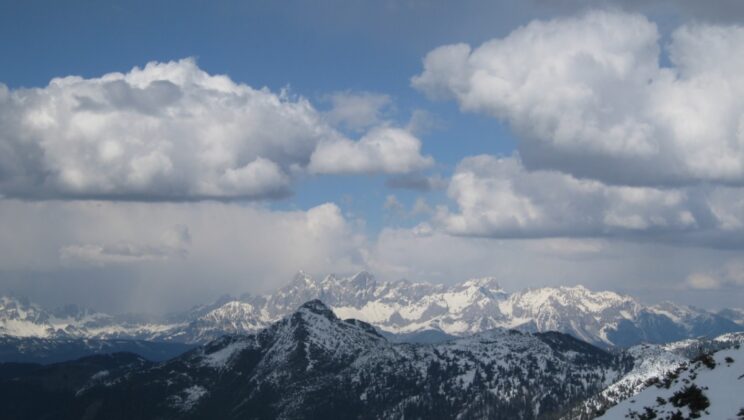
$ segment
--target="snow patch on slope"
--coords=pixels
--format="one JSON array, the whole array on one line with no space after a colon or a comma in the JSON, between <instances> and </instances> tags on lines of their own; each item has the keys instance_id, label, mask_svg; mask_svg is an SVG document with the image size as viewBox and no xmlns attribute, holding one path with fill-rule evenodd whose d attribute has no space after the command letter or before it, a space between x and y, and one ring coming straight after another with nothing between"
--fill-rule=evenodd
<instances>
[{"instance_id":1,"label":"snow patch on slope","mask_svg":"<svg viewBox=\"0 0 744 420\"><path fill-rule=\"evenodd\" d=\"M191 411L201 398L205 396L208 392L206 388L198 385L194 385L183 390L178 394L170 397L171 406L175 407L184 412Z\"/></svg>"},{"instance_id":2,"label":"snow patch on slope","mask_svg":"<svg viewBox=\"0 0 744 420\"><path fill-rule=\"evenodd\" d=\"M249 347L249 343L246 341L236 341L212 353L205 355L202 361L202 365L217 369L224 369L230 361L240 352Z\"/></svg>"},{"instance_id":3,"label":"snow patch on slope","mask_svg":"<svg viewBox=\"0 0 744 420\"><path fill-rule=\"evenodd\" d=\"M715 362L715 367L711 369L703 363L698 361L682 369L677 378L672 380L668 389L662 384L651 386L632 398L624 401L609 410L601 418L607 420L624 420L630 418L638 419L640 414L645 414L648 409L656 413L657 418L667 418L678 411L687 419L691 413L690 407L684 406L677 407L672 402L672 397L693 384L702 390L702 394L709 400L709 406L700 413L700 418L719 419L737 419L737 415L744 406L744 348L740 347L718 351L712 356Z\"/></svg>"}]
</instances>

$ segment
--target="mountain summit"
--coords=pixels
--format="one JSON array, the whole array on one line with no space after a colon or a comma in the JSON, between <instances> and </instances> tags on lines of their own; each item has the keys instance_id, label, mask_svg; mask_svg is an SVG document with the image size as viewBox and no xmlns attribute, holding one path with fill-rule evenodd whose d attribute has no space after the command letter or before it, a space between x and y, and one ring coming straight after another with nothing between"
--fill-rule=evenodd
<instances>
[{"instance_id":1,"label":"mountain summit","mask_svg":"<svg viewBox=\"0 0 744 420\"><path fill-rule=\"evenodd\" d=\"M468 335L496 328L509 328L527 331L561 331L585 341L605 347L612 346L628 347L640 343L662 343L700 336L713 336L744 329L741 325L723 316L691 307L666 304L646 306L629 296L607 291L594 292L582 286L534 288L512 293L506 292L493 277L473 279L451 286L404 281L379 282L367 271L348 277L328 276L316 280L301 271L290 284L270 295L260 296L246 295L227 304L215 307L206 316L216 320L220 319L229 327L239 324L240 319L247 320L245 332L279 319L308 300L320 299L342 318L353 318L365 321L388 333L411 336L428 332L439 332L443 337ZM217 335L222 329L219 323L204 326L200 334L210 336L210 327ZM230 318L235 309L230 305L238 305L245 311L235 314L242 318Z\"/></svg>"},{"instance_id":2,"label":"mountain summit","mask_svg":"<svg viewBox=\"0 0 744 420\"><path fill-rule=\"evenodd\" d=\"M12 407L20 417L109 419L114 418L202 418L313 419L336 418L555 418L567 409L615 381L631 368L632 361L621 355L614 355L560 333L534 334L499 329L436 345L396 344L389 342L364 323L354 320L341 320L322 302L314 300L303 304L295 311L258 333L245 336L225 336L167 362L152 364L120 357L122 363L92 364L86 359L34 370L28 374L14 373L15 379L5 382L0 375L0 388L17 402ZM45 385L57 372L80 372L69 381L54 388ZM49 404L36 404L40 397Z\"/></svg>"},{"instance_id":3,"label":"mountain summit","mask_svg":"<svg viewBox=\"0 0 744 420\"><path fill-rule=\"evenodd\" d=\"M510 293L503 290L496 279L488 277L470 280L451 286L404 281L382 282L366 271L347 277L331 275L318 279L300 271L289 284L273 293L266 295L244 295L238 298L224 297L213 304L200 306L184 313L170 316L164 321L149 322L84 311L74 314L64 311L62 316L33 304L5 298L0 303L0 334L18 337L41 337L126 338L193 343L203 343L223 335L255 332L283 318L305 303L320 300L342 318L354 318L368 323L383 332L415 341L427 334L442 338L468 335L496 328L507 328L533 332L559 331L603 347L628 347L641 343L663 343L702 336L712 337L729 332L744 330L744 323L738 315L728 319L725 314L739 315L735 309L717 314L691 307L668 303L646 306L629 296L607 291L592 291L582 286L536 288Z\"/></svg>"}]
</instances>

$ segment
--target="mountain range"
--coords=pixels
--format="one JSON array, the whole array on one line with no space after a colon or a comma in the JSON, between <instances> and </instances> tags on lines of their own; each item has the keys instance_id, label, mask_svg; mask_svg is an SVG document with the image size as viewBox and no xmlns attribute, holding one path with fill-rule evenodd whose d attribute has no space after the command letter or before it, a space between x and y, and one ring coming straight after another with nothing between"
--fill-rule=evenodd
<instances>
[{"instance_id":1,"label":"mountain range","mask_svg":"<svg viewBox=\"0 0 744 420\"><path fill-rule=\"evenodd\" d=\"M672 415L677 408L702 415L714 413L731 415L744 387L739 371L744 333L727 334L713 339L690 339L664 345L644 344L625 350L607 351L560 332L523 332L498 328L437 344L393 343L383 337L372 325L353 319L342 320L320 300L310 300L290 314L255 334L223 336L166 361L152 362L131 353L97 355L50 365L19 363L0 363L0 401L8 418L103 419L170 419L245 418L261 419L390 418L436 419L589 419L604 415L623 419L626 413L643 420L648 405ZM696 380L701 383L699 391L716 390L705 408L699 410L684 394ZM722 366L715 375L708 372L710 362ZM663 392L663 400L654 397Z\"/></svg>"},{"instance_id":2,"label":"mountain range","mask_svg":"<svg viewBox=\"0 0 744 420\"><path fill-rule=\"evenodd\" d=\"M0 365L0 395L13 402L7 414L21 418L93 419L158 418L255 418L264 419L319 418L555 418L571 407L616 381L632 368L633 361L622 354L612 354L561 333L528 333L498 329L438 344L390 343L369 324L356 320L341 320L318 299L303 304L297 311L256 334L223 337L161 364L119 354L93 357L54 365Z\"/></svg>"},{"instance_id":3,"label":"mountain range","mask_svg":"<svg viewBox=\"0 0 744 420\"><path fill-rule=\"evenodd\" d=\"M290 314L307 300L320 299L342 318L354 318L369 323L392 341L437 342L499 328L514 329L527 332L559 331L604 348L627 347L642 343L664 343L698 337L714 337L726 333L744 330L744 310L728 309L717 313L667 302L648 306L629 296L607 291L591 291L582 286L536 288L510 293L502 289L494 278L474 279L452 286L404 281L381 282L365 271L346 278L330 275L318 280L300 271L290 283L271 294L234 297L226 296L211 304L194 307L188 311L160 317L103 314L72 305L50 311L26 300L0 297L0 335L14 337L112 339L126 339L193 344L205 343L226 334L255 333Z\"/></svg>"}]
</instances>

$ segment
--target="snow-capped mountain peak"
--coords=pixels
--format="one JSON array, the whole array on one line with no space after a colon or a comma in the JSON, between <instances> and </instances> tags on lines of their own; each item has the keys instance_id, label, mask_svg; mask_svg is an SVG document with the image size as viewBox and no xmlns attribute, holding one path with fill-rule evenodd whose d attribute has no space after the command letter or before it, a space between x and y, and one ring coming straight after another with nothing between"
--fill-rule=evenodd
<instances>
[{"instance_id":1,"label":"snow-capped mountain peak","mask_svg":"<svg viewBox=\"0 0 744 420\"><path fill-rule=\"evenodd\" d=\"M295 275L294 279L294 283L298 284L302 284L311 285L315 283L313 277L307 273L303 270L298 270L298 271Z\"/></svg>"},{"instance_id":2,"label":"snow-capped mountain peak","mask_svg":"<svg viewBox=\"0 0 744 420\"><path fill-rule=\"evenodd\" d=\"M305 303L298 308L297 311L298 314L304 314L308 313L310 314L319 315L333 320L337 319L336 315L334 314L332 310L321 301L317 299L315 299Z\"/></svg>"},{"instance_id":3,"label":"snow-capped mountain peak","mask_svg":"<svg viewBox=\"0 0 744 420\"><path fill-rule=\"evenodd\" d=\"M464 290L469 289L474 289L491 299L498 300L504 300L508 295L500 285L499 281L493 277L484 277L482 278L474 278L466 281L459 285L456 289Z\"/></svg>"},{"instance_id":4,"label":"snow-capped mountain peak","mask_svg":"<svg viewBox=\"0 0 744 420\"><path fill-rule=\"evenodd\" d=\"M303 304L295 311L255 335L225 336L161 364L140 363L134 367L111 365L105 374L85 360L66 364L72 369L86 372L61 403L72 413L90 413L90 418L108 418L112 416L160 418L482 418L554 418L577 401L581 401L621 376L628 368L627 357L609 353L560 333L532 334L498 329L440 344L394 344L379 336L370 326L359 321L338 319L323 302L315 300ZM27 404L26 409L33 413L37 406ZM28 377L14 380L25 385Z\"/></svg>"},{"instance_id":5,"label":"snow-capped mountain peak","mask_svg":"<svg viewBox=\"0 0 744 420\"><path fill-rule=\"evenodd\" d=\"M366 289L377 285L376 281L373 275L366 271L361 271L350 277L347 281L351 286L360 289Z\"/></svg>"},{"instance_id":6,"label":"snow-capped mountain peak","mask_svg":"<svg viewBox=\"0 0 744 420\"><path fill-rule=\"evenodd\" d=\"M744 309L736 308L727 308L729 309L724 309L718 312L718 315L722 316L735 322L740 325L744 326Z\"/></svg>"},{"instance_id":7,"label":"snow-capped mountain peak","mask_svg":"<svg viewBox=\"0 0 744 420\"><path fill-rule=\"evenodd\" d=\"M73 334L87 324L103 322L111 318L109 315L98 313L87 308L82 308L76 305L69 305L49 311L34 303L30 302L24 298L16 298L3 295L0 299L0 335L6 335L16 337L31 337L46 338Z\"/></svg>"},{"instance_id":8,"label":"snow-capped mountain peak","mask_svg":"<svg viewBox=\"0 0 744 420\"><path fill-rule=\"evenodd\" d=\"M347 277L334 275L316 278L300 270L290 283L270 295L244 295L239 298L226 296L211 304L197 307L183 314L166 317L166 321L137 321L77 310L69 309L64 317L54 315L37 306L7 299L0 301L0 333L18 336L48 337L58 334L76 337L152 339L193 343L201 343L225 334L256 332L292 313L306 302L319 299L343 319L353 318L367 322L388 333L407 335L433 332L442 336L463 336L497 328L514 328L526 331L561 331L588 342L604 346L628 347L641 343L663 343L701 336L713 336L744 329L744 327L721 315L668 302L646 307L632 297L609 291L593 291L581 285L535 288L509 293L500 286L498 279L489 277L471 279L451 286L405 281L378 281L372 274L363 271Z\"/></svg>"}]
</instances>

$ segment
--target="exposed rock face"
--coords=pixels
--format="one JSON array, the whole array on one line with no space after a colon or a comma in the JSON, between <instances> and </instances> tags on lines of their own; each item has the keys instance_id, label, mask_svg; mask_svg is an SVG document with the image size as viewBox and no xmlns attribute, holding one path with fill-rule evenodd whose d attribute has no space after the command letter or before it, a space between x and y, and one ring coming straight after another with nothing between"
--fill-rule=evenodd
<instances>
[{"instance_id":1,"label":"exposed rock face","mask_svg":"<svg viewBox=\"0 0 744 420\"><path fill-rule=\"evenodd\" d=\"M506 418L513 419L552 418L618 379L632 367L632 360L622 355L614 355L561 333L526 333L498 329L436 345L394 344L383 338L368 324L355 320L342 321L322 302L314 300L304 304L295 312L256 334L244 336L226 336L165 363L139 365L128 368L117 366L108 367L105 374L90 369L85 370L87 377L66 388L50 389L34 378L52 374L44 370L15 378L15 384L23 384L16 392L20 407L36 415L57 418L236 418ZM30 394L60 403L39 407ZM76 369L79 362L68 362L59 368ZM7 382L0 380L0 388L10 388Z\"/></svg>"},{"instance_id":2,"label":"exposed rock face","mask_svg":"<svg viewBox=\"0 0 744 420\"><path fill-rule=\"evenodd\" d=\"M711 337L726 333L744 330L744 324L739 324L723 315L739 313L733 310L716 314L695 308L667 303L646 307L632 297L610 292L593 292L581 286L530 289L510 294L503 290L493 278L473 279L451 287L406 281L378 282L370 273L362 272L350 277L327 276L316 280L301 271L288 285L269 295L245 295L239 298L225 296L213 304L197 307L185 313L170 316L163 320L136 319L99 314L77 308L70 308L63 314L54 314L34 305L4 298L0 307L0 334L16 336L50 337L123 338L191 343L204 343L225 334L254 333L284 317L309 300L320 299L342 318L354 318L370 323L380 330L416 341L421 334L433 337L465 336L495 328L518 329L524 331L560 331L596 345L628 347L642 343L663 343L702 336Z\"/></svg>"}]
</instances>

